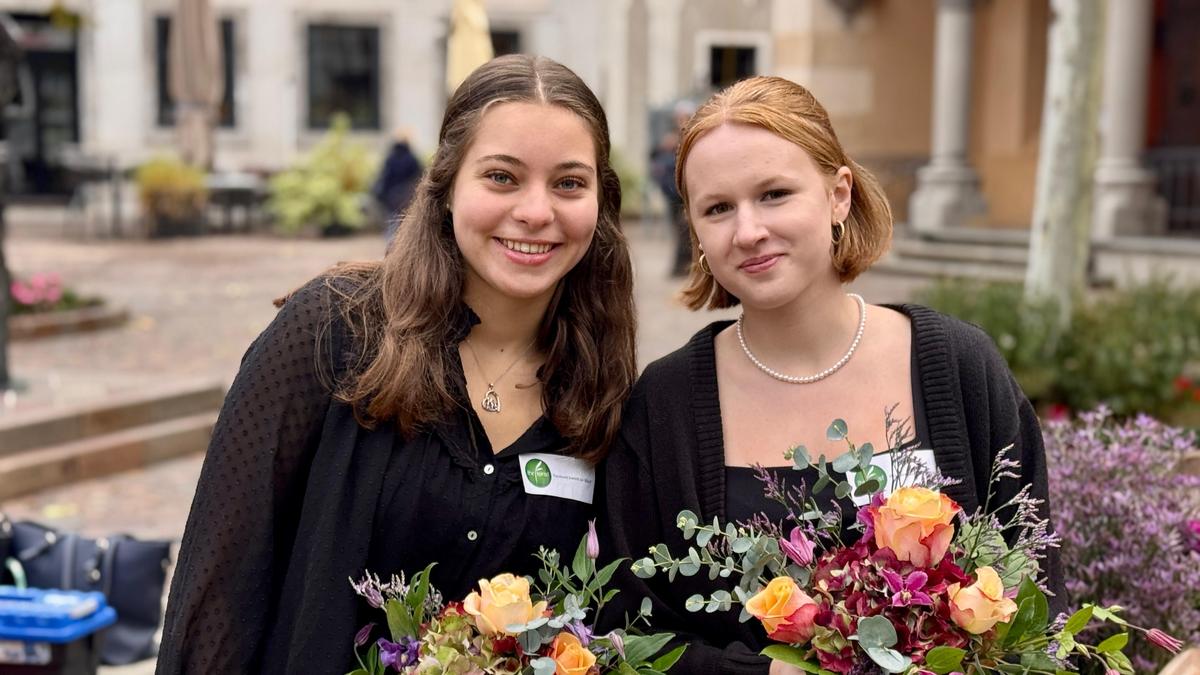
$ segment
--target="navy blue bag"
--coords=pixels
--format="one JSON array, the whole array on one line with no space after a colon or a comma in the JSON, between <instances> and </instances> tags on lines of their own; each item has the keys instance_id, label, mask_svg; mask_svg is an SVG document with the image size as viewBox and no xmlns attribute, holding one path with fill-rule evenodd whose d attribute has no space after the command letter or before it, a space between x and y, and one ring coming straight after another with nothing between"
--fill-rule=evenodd
<instances>
[{"instance_id":1,"label":"navy blue bag","mask_svg":"<svg viewBox=\"0 0 1200 675\"><path fill-rule=\"evenodd\" d=\"M17 561L29 587L102 592L117 613L117 623L106 630L101 647L101 662L108 665L124 665L155 656L157 649L155 636L162 619L162 595L170 560L171 542L140 540L124 534L95 539L58 531L46 526L28 521L12 522L0 515L0 555ZM7 545L3 533L7 528L9 532Z\"/></svg>"}]
</instances>

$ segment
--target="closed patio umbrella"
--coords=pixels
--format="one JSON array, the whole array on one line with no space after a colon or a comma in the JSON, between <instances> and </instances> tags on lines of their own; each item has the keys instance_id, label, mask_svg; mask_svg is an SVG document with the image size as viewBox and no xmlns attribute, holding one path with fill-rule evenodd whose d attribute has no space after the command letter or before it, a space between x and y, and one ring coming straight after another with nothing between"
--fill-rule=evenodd
<instances>
[{"instance_id":1,"label":"closed patio umbrella","mask_svg":"<svg viewBox=\"0 0 1200 675\"><path fill-rule=\"evenodd\" d=\"M209 0L178 0L176 11L170 30L170 62L169 87L175 106L175 120L180 152L184 161L193 166L207 169L211 167L213 154L212 132L218 105L224 93L222 54L217 22Z\"/></svg>"},{"instance_id":2,"label":"closed patio umbrella","mask_svg":"<svg viewBox=\"0 0 1200 675\"><path fill-rule=\"evenodd\" d=\"M493 51L487 15L484 5L484 0L454 0L451 15L450 34L447 43L447 85L449 93L453 93L461 82L476 68L485 63L493 57Z\"/></svg>"}]
</instances>

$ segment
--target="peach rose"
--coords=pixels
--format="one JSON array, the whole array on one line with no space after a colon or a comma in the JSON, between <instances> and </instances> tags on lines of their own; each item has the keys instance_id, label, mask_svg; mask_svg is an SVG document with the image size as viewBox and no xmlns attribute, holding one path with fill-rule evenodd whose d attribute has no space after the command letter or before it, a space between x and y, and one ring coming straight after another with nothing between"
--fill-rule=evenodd
<instances>
[{"instance_id":1,"label":"peach rose","mask_svg":"<svg viewBox=\"0 0 1200 675\"><path fill-rule=\"evenodd\" d=\"M559 634L552 643L550 656L556 662L556 675L585 675L590 672L595 665L597 660L596 656L583 646L579 639L573 634L565 632Z\"/></svg>"},{"instance_id":2,"label":"peach rose","mask_svg":"<svg viewBox=\"0 0 1200 675\"><path fill-rule=\"evenodd\" d=\"M872 509L875 542L878 547L892 550L900 561L909 561L919 568L936 566L945 555L954 534L953 520L961 508L950 498L936 491L918 487L906 487L896 490L878 509Z\"/></svg>"},{"instance_id":3,"label":"peach rose","mask_svg":"<svg viewBox=\"0 0 1200 675\"><path fill-rule=\"evenodd\" d=\"M464 610L475 619L476 626L483 634L511 634L506 630L508 626L528 623L545 612L547 604L543 601L534 605L531 600L529 583L526 578L505 573L488 580L479 580L480 591L469 594L463 603Z\"/></svg>"},{"instance_id":4,"label":"peach rose","mask_svg":"<svg viewBox=\"0 0 1200 675\"><path fill-rule=\"evenodd\" d=\"M1014 601L1005 597L1003 585L996 571L991 566L983 566L976 570L976 582L963 588L959 583L951 584L947 589L951 605L951 619L965 630L973 634L981 634L991 629L995 624L1008 621L1018 609Z\"/></svg>"},{"instance_id":5,"label":"peach rose","mask_svg":"<svg viewBox=\"0 0 1200 675\"><path fill-rule=\"evenodd\" d=\"M746 602L745 608L748 613L759 620L772 640L793 644L805 643L812 638L814 630L814 618L819 608L816 602L808 595L789 577L779 577L774 579L763 589Z\"/></svg>"}]
</instances>

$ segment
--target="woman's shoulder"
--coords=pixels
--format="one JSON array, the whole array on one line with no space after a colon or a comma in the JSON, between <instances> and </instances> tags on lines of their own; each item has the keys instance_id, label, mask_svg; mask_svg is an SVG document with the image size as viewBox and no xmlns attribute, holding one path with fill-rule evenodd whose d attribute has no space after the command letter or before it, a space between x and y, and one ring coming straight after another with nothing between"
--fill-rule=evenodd
<instances>
[{"instance_id":1,"label":"woman's shoulder","mask_svg":"<svg viewBox=\"0 0 1200 675\"><path fill-rule=\"evenodd\" d=\"M674 383L686 383L695 369L713 368L715 372L714 337L724 328L729 325L730 321L716 321L699 330L682 346L650 363L640 375L635 389L642 390L647 389L656 391L671 387Z\"/></svg>"},{"instance_id":2,"label":"woman's shoulder","mask_svg":"<svg viewBox=\"0 0 1200 675\"><path fill-rule=\"evenodd\" d=\"M912 323L913 334L919 345L944 342L947 348L957 353L977 353L991 357L993 353L998 356L995 342L989 334L977 325L923 305L909 303L885 306L905 314Z\"/></svg>"}]
</instances>

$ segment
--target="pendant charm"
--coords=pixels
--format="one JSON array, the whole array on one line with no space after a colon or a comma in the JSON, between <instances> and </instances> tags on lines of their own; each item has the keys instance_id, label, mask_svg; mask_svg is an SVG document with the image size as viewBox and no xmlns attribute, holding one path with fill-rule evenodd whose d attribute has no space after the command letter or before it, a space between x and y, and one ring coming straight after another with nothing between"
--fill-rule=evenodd
<instances>
[{"instance_id":1,"label":"pendant charm","mask_svg":"<svg viewBox=\"0 0 1200 675\"><path fill-rule=\"evenodd\" d=\"M492 413L499 413L501 409L500 399L493 385L489 384L488 389L481 402L481 406L483 410Z\"/></svg>"}]
</instances>

